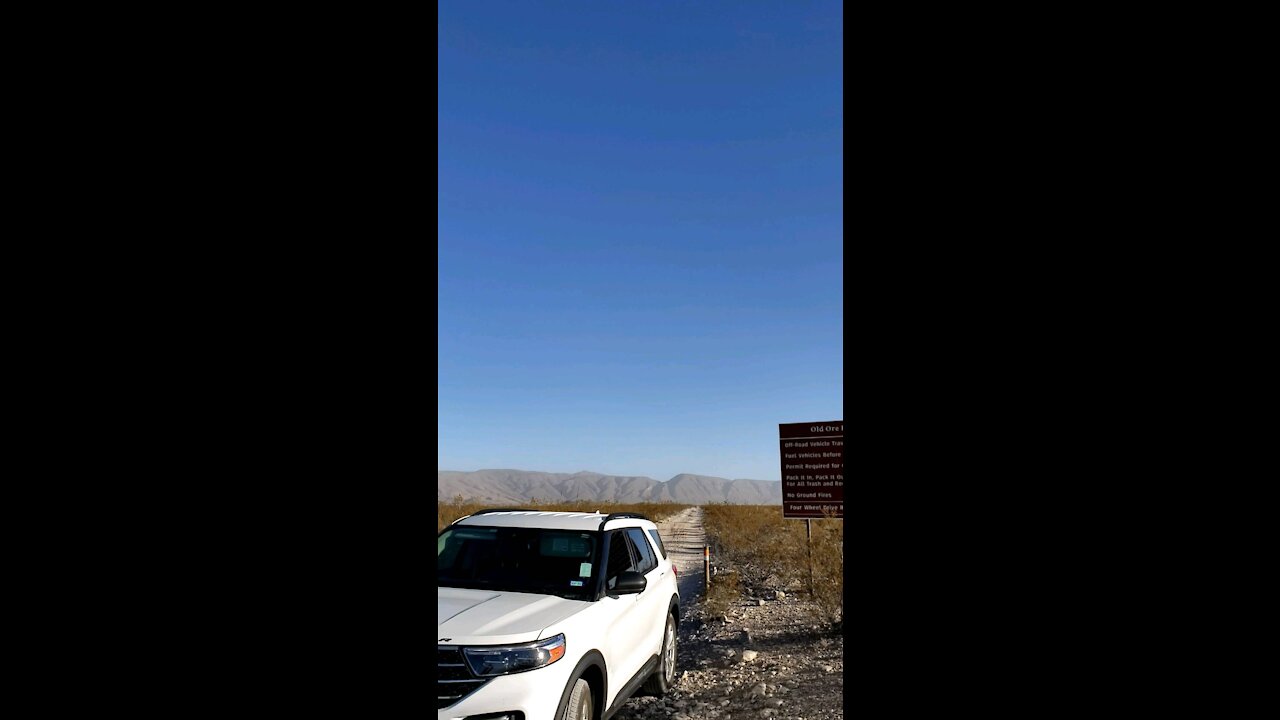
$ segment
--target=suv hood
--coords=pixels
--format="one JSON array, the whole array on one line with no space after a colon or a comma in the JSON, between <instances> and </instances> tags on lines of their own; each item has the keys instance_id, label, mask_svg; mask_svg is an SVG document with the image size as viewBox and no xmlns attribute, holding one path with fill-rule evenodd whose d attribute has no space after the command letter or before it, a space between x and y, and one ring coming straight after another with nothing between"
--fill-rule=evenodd
<instances>
[{"instance_id":1,"label":"suv hood","mask_svg":"<svg viewBox=\"0 0 1280 720\"><path fill-rule=\"evenodd\" d=\"M528 642L539 639L543 629L589 606L589 602L538 594L443 587L438 587L438 644L458 645L475 644L489 645Z\"/></svg>"}]
</instances>

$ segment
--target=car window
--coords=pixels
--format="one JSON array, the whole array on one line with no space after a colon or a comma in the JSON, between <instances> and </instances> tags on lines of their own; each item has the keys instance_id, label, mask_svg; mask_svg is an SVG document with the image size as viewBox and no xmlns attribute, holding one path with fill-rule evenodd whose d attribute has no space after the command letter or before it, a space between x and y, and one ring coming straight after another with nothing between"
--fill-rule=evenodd
<instances>
[{"instance_id":1,"label":"car window","mask_svg":"<svg viewBox=\"0 0 1280 720\"><path fill-rule=\"evenodd\" d=\"M667 553L657 530L655 529L651 529L647 532L652 538L659 551L663 559L667 558Z\"/></svg>"},{"instance_id":2,"label":"car window","mask_svg":"<svg viewBox=\"0 0 1280 720\"><path fill-rule=\"evenodd\" d=\"M612 589L616 583L617 577L623 572L635 569L632 552L629 546L629 542L624 531L614 531L610 536L609 556L606 575L607 581L607 588Z\"/></svg>"},{"instance_id":3,"label":"car window","mask_svg":"<svg viewBox=\"0 0 1280 720\"><path fill-rule=\"evenodd\" d=\"M626 531L632 541L639 555L638 570L641 574L646 574L657 567L657 559L645 536L643 529L639 528L631 528Z\"/></svg>"},{"instance_id":4,"label":"car window","mask_svg":"<svg viewBox=\"0 0 1280 720\"><path fill-rule=\"evenodd\" d=\"M593 569L597 564L596 534L587 532L532 528L508 528L458 526L448 528L438 536L437 586L549 594L554 594L575 599L586 599L594 593Z\"/></svg>"}]
</instances>

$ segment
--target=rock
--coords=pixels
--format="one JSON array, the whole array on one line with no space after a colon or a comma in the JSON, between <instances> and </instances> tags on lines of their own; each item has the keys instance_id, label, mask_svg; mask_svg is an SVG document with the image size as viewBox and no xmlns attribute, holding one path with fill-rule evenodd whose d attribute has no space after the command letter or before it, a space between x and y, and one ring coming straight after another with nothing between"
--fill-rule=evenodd
<instances>
[{"instance_id":1,"label":"rock","mask_svg":"<svg viewBox=\"0 0 1280 720\"><path fill-rule=\"evenodd\" d=\"M750 691L750 695L764 697L766 692L766 685L763 683L759 683L752 687Z\"/></svg>"},{"instance_id":2,"label":"rock","mask_svg":"<svg viewBox=\"0 0 1280 720\"><path fill-rule=\"evenodd\" d=\"M762 598L757 600L758 606L764 606L767 602Z\"/></svg>"},{"instance_id":3,"label":"rock","mask_svg":"<svg viewBox=\"0 0 1280 720\"><path fill-rule=\"evenodd\" d=\"M774 698L765 700L764 703L767 706L776 707L780 708L784 703L784 701L780 699Z\"/></svg>"},{"instance_id":4,"label":"rock","mask_svg":"<svg viewBox=\"0 0 1280 720\"><path fill-rule=\"evenodd\" d=\"M782 600L786 598L786 594L783 590L779 590L774 592L774 600Z\"/></svg>"},{"instance_id":5,"label":"rock","mask_svg":"<svg viewBox=\"0 0 1280 720\"><path fill-rule=\"evenodd\" d=\"M740 657L740 662L750 662L754 660L758 657L758 652L751 650L742 650Z\"/></svg>"},{"instance_id":6,"label":"rock","mask_svg":"<svg viewBox=\"0 0 1280 720\"><path fill-rule=\"evenodd\" d=\"M827 673L831 673L834 669L832 665L823 665L822 668L823 672Z\"/></svg>"}]
</instances>

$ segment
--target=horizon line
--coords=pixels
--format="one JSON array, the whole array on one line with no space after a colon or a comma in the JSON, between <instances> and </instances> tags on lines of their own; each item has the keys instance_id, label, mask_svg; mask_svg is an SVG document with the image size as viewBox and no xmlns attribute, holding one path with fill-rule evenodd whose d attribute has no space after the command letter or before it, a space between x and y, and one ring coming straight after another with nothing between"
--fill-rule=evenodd
<instances>
[{"instance_id":1,"label":"horizon line","mask_svg":"<svg viewBox=\"0 0 1280 720\"><path fill-rule=\"evenodd\" d=\"M551 475L574 475L587 474L618 478L643 478L662 483L669 482L682 475L689 475L733 481L744 480L763 482L781 482L781 480L754 478L727 478L718 476L695 473L678 473L667 480L659 480L647 475L622 475L602 473L594 471L584 470L573 472L558 472L539 470L527 470L515 468L482 468L475 470L449 470L437 468L437 472L474 473L488 471L502 471L540 473Z\"/></svg>"}]
</instances>

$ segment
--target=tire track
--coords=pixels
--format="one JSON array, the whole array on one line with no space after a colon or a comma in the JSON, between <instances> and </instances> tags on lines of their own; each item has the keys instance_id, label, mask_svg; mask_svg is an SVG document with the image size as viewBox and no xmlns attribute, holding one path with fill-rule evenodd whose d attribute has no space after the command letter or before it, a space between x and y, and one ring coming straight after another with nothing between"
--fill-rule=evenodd
<instances>
[{"instance_id":1,"label":"tire track","mask_svg":"<svg viewBox=\"0 0 1280 720\"><path fill-rule=\"evenodd\" d=\"M678 569L677 584L681 598L682 609L690 607L695 603L700 603L705 585L703 561L706 538L703 523L703 508L691 507L657 524L668 556Z\"/></svg>"}]
</instances>

